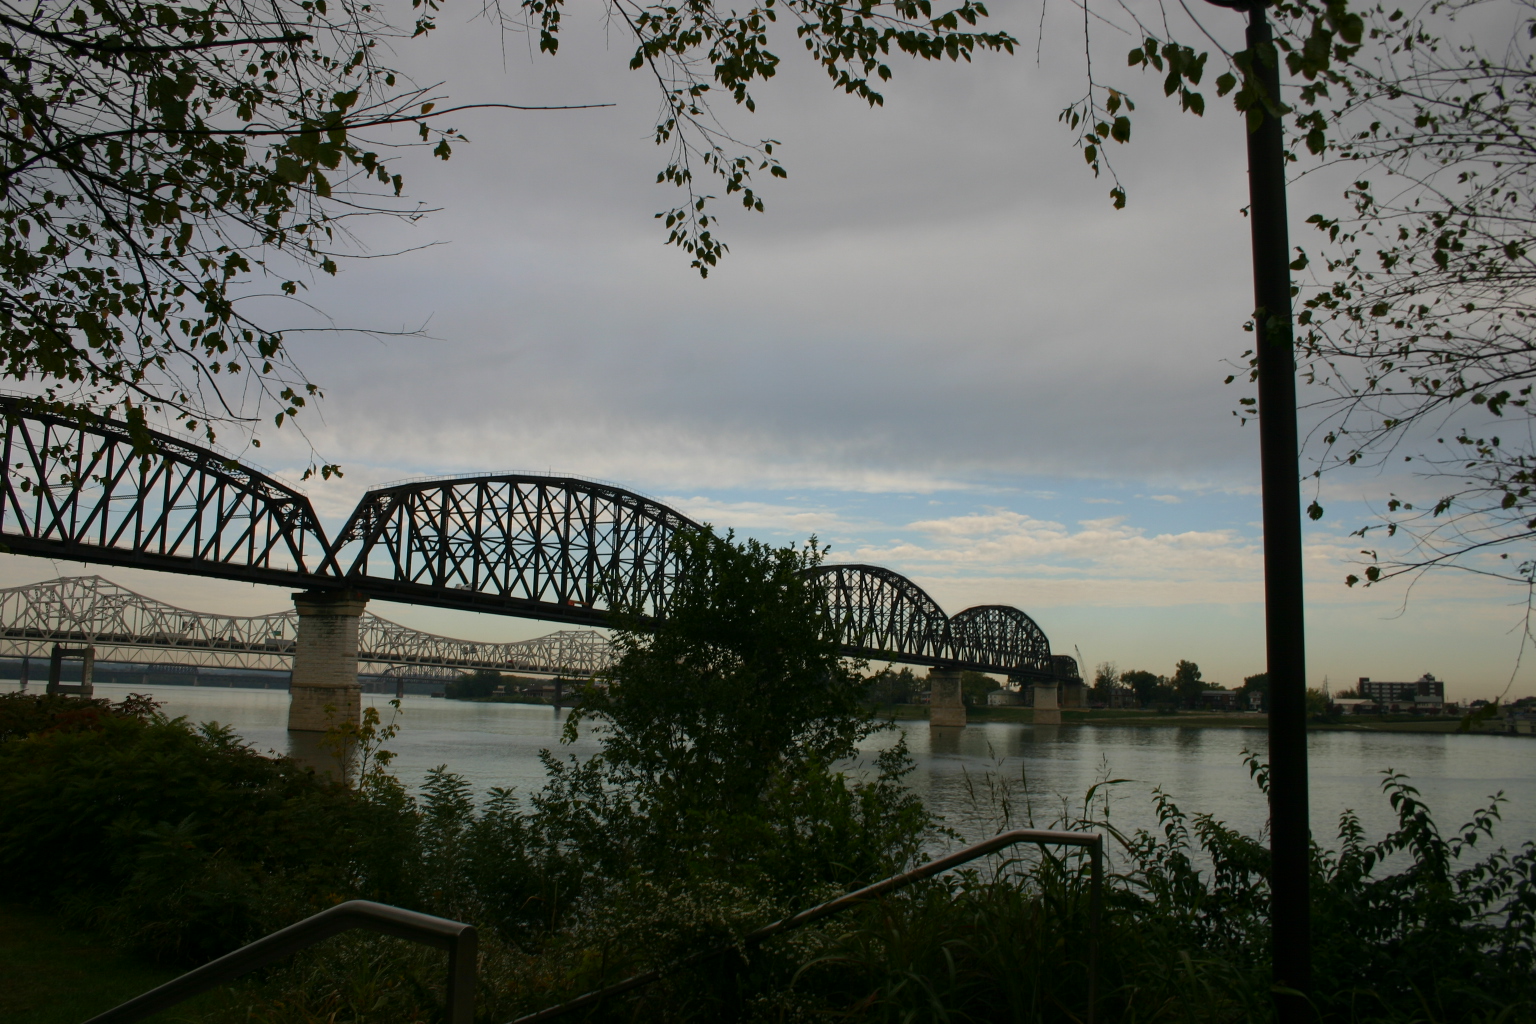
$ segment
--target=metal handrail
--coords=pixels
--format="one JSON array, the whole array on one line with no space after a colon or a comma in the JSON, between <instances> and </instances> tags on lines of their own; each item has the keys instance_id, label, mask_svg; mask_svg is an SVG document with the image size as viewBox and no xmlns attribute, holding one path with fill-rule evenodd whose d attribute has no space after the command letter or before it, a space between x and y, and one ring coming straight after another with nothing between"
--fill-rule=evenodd
<instances>
[{"instance_id":1,"label":"metal handrail","mask_svg":"<svg viewBox=\"0 0 1536 1024\"><path fill-rule=\"evenodd\" d=\"M1047 830L1022 829L1006 831L994 837L750 932L742 940L742 945L751 946L943 872L1012 845L1030 843L1087 847L1090 855L1090 913L1088 1001L1086 1024L1095 1023L1100 915L1102 910L1103 842L1100 834ZM651 984L667 974L704 959L727 952L734 947L721 947L699 952L549 1008L515 1019L511 1024L536 1024L591 1005L608 997Z\"/></svg>"},{"instance_id":2,"label":"metal handrail","mask_svg":"<svg viewBox=\"0 0 1536 1024\"><path fill-rule=\"evenodd\" d=\"M140 1020L253 970L333 936L353 929L365 929L448 950L449 974L447 989L447 1024L473 1024L477 961L477 935L474 926L369 901L347 901L249 944L93 1018L85 1024L120 1024Z\"/></svg>"}]
</instances>

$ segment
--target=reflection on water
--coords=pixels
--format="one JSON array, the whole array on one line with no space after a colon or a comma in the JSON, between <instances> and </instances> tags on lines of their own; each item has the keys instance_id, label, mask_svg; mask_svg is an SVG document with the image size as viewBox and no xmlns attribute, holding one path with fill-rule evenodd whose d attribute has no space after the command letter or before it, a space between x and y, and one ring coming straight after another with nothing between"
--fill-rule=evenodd
<instances>
[{"instance_id":1,"label":"reflection on water","mask_svg":"<svg viewBox=\"0 0 1536 1024\"><path fill-rule=\"evenodd\" d=\"M968 837L986 834L999 825L999 809L1005 800L1014 822L1052 823L1068 808L1076 814L1089 787L1105 779L1131 780L1111 787L1110 820L1123 829L1155 825L1149 794L1159 786L1188 811L1210 812L1243 831L1258 832L1266 817L1265 803L1241 760L1245 748L1263 756L1267 742L1263 730L1023 725L1016 723L981 723L962 729L931 730L925 721L896 723L896 729L873 736L866 746L871 753L904 736L917 766L907 781L927 804ZM1312 822L1320 840L1331 846L1339 814L1348 807L1359 812L1369 834L1380 835L1394 820L1379 788L1383 768L1410 773L1444 830L1460 825L1489 795L1502 790L1508 798L1498 838L1510 846L1536 836L1536 741L1523 737L1390 733L1318 732L1309 735ZM478 793L500 785L525 794L543 785L540 750L585 758L598 748L588 733L569 746L559 743L566 713L539 706L472 703L408 696L403 701L399 735L387 745L398 754L392 768L406 783L416 785L430 768L441 764L464 776ZM302 753L290 744L314 739L286 732L287 692L200 687L164 687L153 690L169 714L228 724L259 750ZM117 699L138 687L97 685L97 695ZM363 695L389 721L392 712L384 695Z\"/></svg>"}]
</instances>

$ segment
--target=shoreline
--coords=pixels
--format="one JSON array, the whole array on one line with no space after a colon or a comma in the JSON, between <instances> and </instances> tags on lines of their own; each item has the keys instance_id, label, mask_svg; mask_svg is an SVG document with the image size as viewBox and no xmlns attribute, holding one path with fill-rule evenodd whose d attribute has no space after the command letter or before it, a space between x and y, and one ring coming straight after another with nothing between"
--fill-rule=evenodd
<instances>
[{"instance_id":1,"label":"shoreline","mask_svg":"<svg viewBox=\"0 0 1536 1024\"><path fill-rule=\"evenodd\" d=\"M1268 729L1268 716L1262 713L1178 711L1173 713L1136 709L1061 709L1061 725L1251 729ZM1456 734L1462 722L1458 715L1431 719L1402 715L1398 716L1358 716L1362 721L1308 722L1308 731L1437 733ZM1034 724L1034 712L1032 708L1004 706L966 706L967 723L1010 722ZM888 720L922 720L928 717L928 705L884 705L876 708L877 717ZM1503 721L1476 723L1468 735L1506 735Z\"/></svg>"}]
</instances>

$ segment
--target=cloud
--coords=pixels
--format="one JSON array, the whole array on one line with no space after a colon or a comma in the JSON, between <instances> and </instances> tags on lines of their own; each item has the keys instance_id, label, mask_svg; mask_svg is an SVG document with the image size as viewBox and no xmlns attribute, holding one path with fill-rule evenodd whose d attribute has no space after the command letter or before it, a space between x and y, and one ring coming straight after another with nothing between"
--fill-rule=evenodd
<instances>
[{"instance_id":1,"label":"cloud","mask_svg":"<svg viewBox=\"0 0 1536 1024\"><path fill-rule=\"evenodd\" d=\"M1262 569L1262 547L1252 539L1231 530L1191 530L1174 533L1153 533L1129 523L1124 516L1079 521L1074 527L1002 509L910 523L898 533L919 538L863 546L853 553L856 560L912 567L912 571L967 576L996 576L1000 570L1012 569L1039 578L1102 578L1113 583L1139 579L1164 585L1171 583L1251 582Z\"/></svg>"},{"instance_id":2,"label":"cloud","mask_svg":"<svg viewBox=\"0 0 1536 1024\"><path fill-rule=\"evenodd\" d=\"M843 515L828 508L812 508L759 501L722 501L700 496L687 497L664 497L659 500L697 521L710 523L719 530L734 529L741 531L765 530L791 533L803 538L813 533L823 537L831 532L850 529L854 525Z\"/></svg>"}]
</instances>

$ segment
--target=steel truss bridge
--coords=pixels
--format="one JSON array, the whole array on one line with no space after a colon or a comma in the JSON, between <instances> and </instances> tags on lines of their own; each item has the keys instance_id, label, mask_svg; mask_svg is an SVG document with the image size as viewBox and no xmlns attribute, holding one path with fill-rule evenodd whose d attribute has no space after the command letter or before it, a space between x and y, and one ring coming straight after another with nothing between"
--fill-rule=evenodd
<instances>
[{"instance_id":1,"label":"steel truss bridge","mask_svg":"<svg viewBox=\"0 0 1536 1024\"><path fill-rule=\"evenodd\" d=\"M97 660L252 669L287 669L291 667L299 619L294 610L259 616L229 616L190 611L133 592L99 576L61 578L43 583L0 589L0 656L47 658L54 644L95 647ZM587 677L610 667L614 654L606 636L593 630L565 630L522 642L486 643L450 638L418 631L364 611L359 623L358 663L372 672L412 678L449 678L478 669Z\"/></svg>"},{"instance_id":2,"label":"steel truss bridge","mask_svg":"<svg viewBox=\"0 0 1536 1024\"><path fill-rule=\"evenodd\" d=\"M138 455L127 425L110 419L79 420L40 410L23 398L0 398L5 478L0 504L0 542L16 553L305 589L355 591L369 598L602 627L616 605L663 618L677 569L673 537L700 525L658 502L617 486L568 476L519 473L421 480L367 491L336 537L329 539L305 494L217 452L153 431L154 456ZM916 583L893 571L870 565L825 565L817 570L849 656L1005 674L1019 681L1077 678L1075 659L1052 654L1047 636L1025 612L1007 606L978 606L949 616Z\"/></svg>"}]
</instances>

